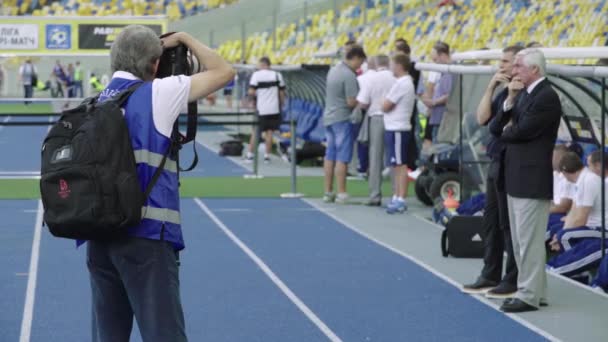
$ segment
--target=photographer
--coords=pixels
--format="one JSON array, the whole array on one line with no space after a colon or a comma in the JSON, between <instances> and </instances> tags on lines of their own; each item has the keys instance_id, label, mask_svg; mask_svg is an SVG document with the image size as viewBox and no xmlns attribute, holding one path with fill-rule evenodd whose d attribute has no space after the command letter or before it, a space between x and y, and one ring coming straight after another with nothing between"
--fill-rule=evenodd
<instances>
[{"instance_id":1,"label":"photographer","mask_svg":"<svg viewBox=\"0 0 608 342\"><path fill-rule=\"evenodd\" d=\"M93 341L129 341L134 315L144 341L186 341L184 318L180 300L178 269L178 253L184 246L180 223L178 178L175 157L170 155L142 210L142 223L130 228L128 237L118 240L88 242L87 263L90 273L92 293L92 325ZM99 101L103 101L137 83L143 83L129 98L123 107L137 165L137 171L141 188L145 189L172 143L171 137L174 124L179 114L187 111L187 104L209 95L227 84L235 76L232 67L215 52L186 33L175 33L161 40L150 28L138 25L130 25L120 32L111 48L111 66L114 74L108 86L100 95ZM184 75L155 79L163 49L174 47L183 43L207 70L190 76Z\"/></svg>"}]
</instances>

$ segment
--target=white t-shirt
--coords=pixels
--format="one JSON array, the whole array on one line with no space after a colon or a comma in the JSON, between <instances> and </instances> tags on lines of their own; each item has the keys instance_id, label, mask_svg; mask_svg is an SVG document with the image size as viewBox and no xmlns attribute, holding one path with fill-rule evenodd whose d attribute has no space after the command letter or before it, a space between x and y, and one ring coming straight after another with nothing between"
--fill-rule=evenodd
<instances>
[{"instance_id":1,"label":"white t-shirt","mask_svg":"<svg viewBox=\"0 0 608 342\"><path fill-rule=\"evenodd\" d=\"M588 217L586 225L591 228L600 227L601 225L601 178L586 168L584 168L575 185L575 194L573 202L576 207L592 207Z\"/></svg>"},{"instance_id":2,"label":"white t-shirt","mask_svg":"<svg viewBox=\"0 0 608 342\"><path fill-rule=\"evenodd\" d=\"M439 80L441 77L441 73L439 72L433 71L429 71L427 78L427 83L436 84Z\"/></svg>"},{"instance_id":3,"label":"white t-shirt","mask_svg":"<svg viewBox=\"0 0 608 342\"><path fill-rule=\"evenodd\" d=\"M396 80L391 71L384 68L370 74L369 71L365 74L358 77L360 88L359 92L357 96L357 101L361 103L369 106L367 113L370 116L374 116L383 115L382 104L385 98ZM369 74L369 76L364 78L364 76Z\"/></svg>"},{"instance_id":4,"label":"white t-shirt","mask_svg":"<svg viewBox=\"0 0 608 342\"><path fill-rule=\"evenodd\" d=\"M555 171L553 173L553 188L554 196L553 201L554 205L559 205L564 198L570 199L572 200L574 196L575 185L569 182L562 173Z\"/></svg>"},{"instance_id":5,"label":"white t-shirt","mask_svg":"<svg viewBox=\"0 0 608 342\"><path fill-rule=\"evenodd\" d=\"M385 130L390 131L407 131L411 130L411 122L410 122L416 98L413 81L410 75L406 75L397 79L386 96L386 99L395 105L391 111L384 114L384 122Z\"/></svg>"},{"instance_id":6,"label":"white t-shirt","mask_svg":"<svg viewBox=\"0 0 608 342\"><path fill-rule=\"evenodd\" d=\"M159 133L170 138L174 123L180 113L187 113L188 99L192 79L188 76L181 75L179 76L172 76L160 79L155 79L152 83L152 112L154 124ZM120 78L133 80L138 78L130 73L122 71L117 71L111 76Z\"/></svg>"},{"instance_id":7,"label":"white t-shirt","mask_svg":"<svg viewBox=\"0 0 608 342\"><path fill-rule=\"evenodd\" d=\"M280 114L279 101L279 89L285 89L285 84L282 75L278 72L267 69L262 69L253 73L250 80L250 87L256 89L256 96L257 110L260 115L267 115Z\"/></svg>"}]
</instances>

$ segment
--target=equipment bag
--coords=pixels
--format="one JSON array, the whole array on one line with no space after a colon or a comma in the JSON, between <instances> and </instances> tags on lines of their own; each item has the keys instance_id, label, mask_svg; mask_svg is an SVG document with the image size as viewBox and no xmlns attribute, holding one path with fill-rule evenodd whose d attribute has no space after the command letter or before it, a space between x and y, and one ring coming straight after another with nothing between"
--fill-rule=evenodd
<instances>
[{"instance_id":1,"label":"equipment bag","mask_svg":"<svg viewBox=\"0 0 608 342\"><path fill-rule=\"evenodd\" d=\"M483 218L479 216L455 216L451 218L441 236L441 247L443 257L450 255L457 258L482 258L484 253L484 236L482 223Z\"/></svg>"},{"instance_id":2,"label":"equipment bag","mask_svg":"<svg viewBox=\"0 0 608 342\"><path fill-rule=\"evenodd\" d=\"M228 140L230 141L225 141L220 144L220 146L219 155L224 156L241 156L243 151L244 147L242 142L238 140Z\"/></svg>"},{"instance_id":3,"label":"equipment bag","mask_svg":"<svg viewBox=\"0 0 608 342\"><path fill-rule=\"evenodd\" d=\"M86 100L76 108L62 112L61 118L52 127L45 139L42 148L40 191L44 209L44 221L54 236L82 240L106 240L120 237L126 234L127 228L139 224L142 217L142 208L162 170L173 144L169 147L145 192L141 191L136 168L136 163L127 126L121 107L126 100L141 84L140 82L112 98L100 103L94 98Z\"/></svg>"}]
</instances>

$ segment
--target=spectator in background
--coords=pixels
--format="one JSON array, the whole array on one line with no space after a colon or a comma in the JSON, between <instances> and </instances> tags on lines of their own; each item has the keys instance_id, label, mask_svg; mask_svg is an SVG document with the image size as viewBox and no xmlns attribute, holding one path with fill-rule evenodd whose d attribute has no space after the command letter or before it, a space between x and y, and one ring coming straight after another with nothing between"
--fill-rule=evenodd
<instances>
[{"instance_id":1,"label":"spectator in background","mask_svg":"<svg viewBox=\"0 0 608 342\"><path fill-rule=\"evenodd\" d=\"M369 199L366 205L371 206L380 206L382 198L381 185L382 187L382 172L384 165L384 136L383 101L388 94L396 80L390 68L390 61L388 56L384 55L380 55L369 59L374 60L377 65L376 71L360 82L360 90L357 96L357 100L360 106L367 110L367 114L369 158L369 174L368 178L369 190ZM369 74L367 73L359 78Z\"/></svg>"},{"instance_id":2,"label":"spectator in background","mask_svg":"<svg viewBox=\"0 0 608 342\"><path fill-rule=\"evenodd\" d=\"M104 87L99 80L96 75L97 74L92 73L90 77L89 82L92 88L95 93L101 92L104 88Z\"/></svg>"},{"instance_id":3,"label":"spectator in background","mask_svg":"<svg viewBox=\"0 0 608 342\"><path fill-rule=\"evenodd\" d=\"M345 60L348 53L352 47L356 45L356 41L352 39L348 39L345 43L341 49L340 54L342 59Z\"/></svg>"},{"instance_id":4,"label":"spectator in background","mask_svg":"<svg viewBox=\"0 0 608 342\"><path fill-rule=\"evenodd\" d=\"M370 147L369 140L370 116L368 108L359 101L358 100L363 117L362 123L356 124L354 135L356 137L357 159L358 161L357 170L360 179L364 179L368 176L369 166ZM359 86L359 92L357 98L359 100L359 96L365 88L372 86L370 83L371 78L375 75L377 66L376 65L376 59L372 57L366 61L366 67L362 65L363 73L356 78ZM366 137L365 141L358 139L360 133Z\"/></svg>"},{"instance_id":5,"label":"spectator in background","mask_svg":"<svg viewBox=\"0 0 608 342\"><path fill-rule=\"evenodd\" d=\"M395 40L395 44L394 48L396 52L401 52L409 56L411 55L411 49L407 41L403 38L398 38Z\"/></svg>"},{"instance_id":6,"label":"spectator in background","mask_svg":"<svg viewBox=\"0 0 608 342\"><path fill-rule=\"evenodd\" d=\"M389 162L393 169L394 179L394 190L393 199L387 207L387 213L391 214L406 211L407 207L405 200L407 195L408 177L407 153L412 129L411 122L411 118L414 108L416 97L414 84L412 78L408 73L411 66L409 57L404 54L396 54L393 58L392 65L394 76L397 78L387 94L382 106L385 131L385 145L389 152Z\"/></svg>"},{"instance_id":7,"label":"spectator in background","mask_svg":"<svg viewBox=\"0 0 608 342\"><path fill-rule=\"evenodd\" d=\"M547 262L550 271L567 276L574 276L598 266L601 259L601 226L602 214L601 199L602 195L601 188L602 178L584 166L578 155L573 152L567 152L563 157L560 163L560 169L569 182L576 184L575 194L573 200L573 207L566 217L564 228L555 235L551 243L551 249L561 253Z\"/></svg>"},{"instance_id":8,"label":"spectator in background","mask_svg":"<svg viewBox=\"0 0 608 342\"><path fill-rule=\"evenodd\" d=\"M68 77L64 69L59 60L56 60L56 64L53 68L51 75L51 79L55 80L57 84L57 92L58 94L62 94L61 97L63 97L64 92L64 88L65 88L67 93L67 86ZM65 93L66 97L69 94Z\"/></svg>"},{"instance_id":9,"label":"spectator in background","mask_svg":"<svg viewBox=\"0 0 608 342\"><path fill-rule=\"evenodd\" d=\"M502 170L503 170L504 145L495 135L490 135L490 140L487 146L487 154L491 161L488 170L486 185L486 202L483 214L483 228L485 233L484 246L484 265L476 281L463 287L463 292L472 294L485 292L489 298L504 298L512 296L517 291L517 267L513 253L508 214L507 196L500 185L504 182ZM504 48L499 64L499 68L490 81L478 106L476 115L478 124L486 126L497 114L508 93L506 87L511 79L512 67L515 55L523 48L516 46ZM506 267L503 277L503 254L507 255Z\"/></svg>"},{"instance_id":10,"label":"spectator in background","mask_svg":"<svg viewBox=\"0 0 608 342\"><path fill-rule=\"evenodd\" d=\"M270 70L271 63L269 57L263 57L259 60L258 69L251 77L249 84L249 96L256 96L256 106L258 118L259 132L264 135L265 143L264 163L270 162L270 155L272 148L272 135L274 131L278 130L282 122L281 110L285 100L285 84L282 75L278 72ZM253 161L253 149L258 147L254 146L255 132L255 128L250 139L249 150L246 155L246 161Z\"/></svg>"},{"instance_id":11,"label":"spectator in background","mask_svg":"<svg viewBox=\"0 0 608 342\"><path fill-rule=\"evenodd\" d=\"M83 90L83 72L79 61L76 61L73 76L73 81L74 97L84 97Z\"/></svg>"},{"instance_id":12,"label":"spectator in background","mask_svg":"<svg viewBox=\"0 0 608 342\"><path fill-rule=\"evenodd\" d=\"M333 202L346 203L348 196L346 189L346 183L347 169L352 157L354 141L354 130L350 120L352 111L357 104L356 98L359 89L356 77L356 72L367 58L362 46L354 45L346 55L346 59L331 68L327 76L326 86L325 107L323 115L323 122L325 127L327 144L324 165L324 172L325 176L324 185L325 194L323 198L324 202ZM338 192L337 196L333 194L334 186L334 175L336 176Z\"/></svg>"},{"instance_id":13,"label":"spectator in background","mask_svg":"<svg viewBox=\"0 0 608 342\"><path fill-rule=\"evenodd\" d=\"M591 284L592 287L600 289L608 293L608 254L607 254L602 260L598 268L596 275ZM602 173L601 171L602 167L601 162L601 151L597 150L588 156L588 161L589 169L594 173L600 177ZM606 168L604 177L605 187L608 191L608 185L606 177L608 174L608 168ZM604 157L605 163L608 163L608 153L604 153ZM604 222L608 224L608 221Z\"/></svg>"},{"instance_id":14,"label":"spectator in background","mask_svg":"<svg viewBox=\"0 0 608 342\"><path fill-rule=\"evenodd\" d=\"M435 85L432 90L432 96L423 98L423 102L429 111L429 119L427 123L425 135L425 143L427 146L436 142L438 130L445 112L448 99L452 89L453 81L452 75L448 73L440 73ZM450 49L449 45L443 42L437 42L433 47L431 53L431 57L434 63L443 64L450 64Z\"/></svg>"},{"instance_id":15,"label":"spectator in background","mask_svg":"<svg viewBox=\"0 0 608 342\"><path fill-rule=\"evenodd\" d=\"M19 72L21 82L24 88L24 98L31 98L33 95L33 87L37 81L37 72L36 68L31 61L32 60L28 58L22 66L20 67ZM25 101L26 106L31 103L30 101Z\"/></svg>"},{"instance_id":16,"label":"spectator in background","mask_svg":"<svg viewBox=\"0 0 608 342\"><path fill-rule=\"evenodd\" d=\"M414 111L411 117L412 132L411 136L411 140L408 146L408 161L407 165L412 169L415 169L416 163L419 157L419 146L418 135L420 129L419 110L417 103L415 100ZM405 39L399 37L395 42L395 53L402 53L410 57L410 69L408 72L412 79L416 88L416 94L418 95L424 93L424 86L421 77L420 71L415 68L415 62L411 56L411 48ZM420 172L418 171L410 172L410 177L415 179Z\"/></svg>"},{"instance_id":17,"label":"spectator in background","mask_svg":"<svg viewBox=\"0 0 608 342\"><path fill-rule=\"evenodd\" d=\"M238 88L237 93L237 97L240 97L241 107L245 108L249 108L251 105L248 95L248 83L250 75L250 71L243 66L247 65L245 60L241 60L240 63L243 67L242 67L237 70L236 83Z\"/></svg>"},{"instance_id":18,"label":"spectator in background","mask_svg":"<svg viewBox=\"0 0 608 342\"><path fill-rule=\"evenodd\" d=\"M602 167L601 162L601 152L600 150L596 150L589 155L587 159L587 164L590 170L595 174L601 177L602 172L601 171ZM604 161L605 165L608 165L608 153L604 153ZM606 166L605 169L605 176L601 178L606 178L607 175L608 177L608 166Z\"/></svg>"},{"instance_id":19,"label":"spectator in background","mask_svg":"<svg viewBox=\"0 0 608 342\"><path fill-rule=\"evenodd\" d=\"M552 158L553 176L553 199L550 207L549 222L547 228L546 241L549 242L553 236L563 229L565 217L571 209L575 191L575 185L569 182L560 170L560 164L564 155L570 151L566 145L560 144L554 147Z\"/></svg>"},{"instance_id":20,"label":"spectator in background","mask_svg":"<svg viewBox=\"0 0 608 342\"><path fill-rule=\"evenodd\" d=\"M74 67L72 63L69 63L67 67L66 80L66 85L68 97L71 98L75 97L74 76L75 71Z\"/></svg>"},{"instance_id":21,"label":"spectator in background","mask_svg":"<svg viewBox=\"0 0 608 342\"><path fill-rule=\"evenodd\" d=\"M235 81L233 78L224 88L223 93L226 103L227 107L232 110L232 102L233 90L235 86Z\"/></svg>"}]
</instances>

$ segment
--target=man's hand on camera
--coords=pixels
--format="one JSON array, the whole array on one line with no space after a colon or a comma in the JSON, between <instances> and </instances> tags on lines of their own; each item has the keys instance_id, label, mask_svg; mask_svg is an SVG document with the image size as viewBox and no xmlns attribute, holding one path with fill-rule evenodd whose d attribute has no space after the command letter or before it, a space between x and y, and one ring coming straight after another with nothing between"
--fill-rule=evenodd
<instances>
[{"instance_id":1,"label":"man's hand on camera","mask_svg":"<svg viewBox=\"0 0 608 342\"><path fill-rule=\"evenodd\" d=\"M161 39L161 41L163 48L167 49L175 47L181 43L182 42L180 38L181 38L184 33L182 32L177 32Z\"/></svg>"}]
</instances>

